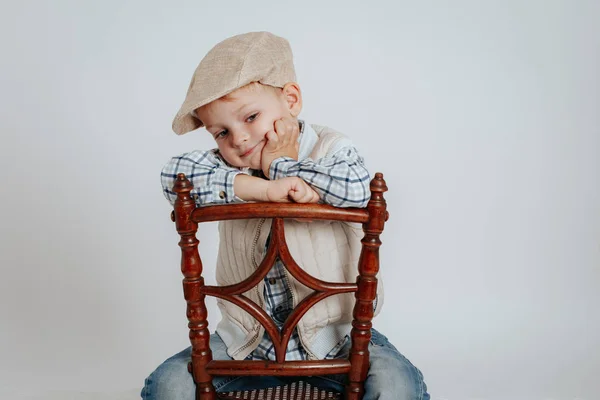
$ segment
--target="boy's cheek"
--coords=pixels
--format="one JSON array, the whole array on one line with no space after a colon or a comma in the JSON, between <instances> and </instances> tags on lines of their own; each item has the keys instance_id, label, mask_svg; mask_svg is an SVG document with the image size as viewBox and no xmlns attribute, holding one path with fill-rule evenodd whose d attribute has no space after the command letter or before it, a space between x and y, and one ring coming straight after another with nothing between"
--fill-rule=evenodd
<instances>
[{"instance_id":1,"label":"boy's cheek","mask_svg":"<svg viewBox=\"0 0 600 400\"><path fill-rule=\"evenodd\" d=\"M230 156L229 152L225 150L225 151L219 148L220 153L224 160L228 163L233 166L236 166L236 160L231 157Z\"/></svg>"}]
</instances>

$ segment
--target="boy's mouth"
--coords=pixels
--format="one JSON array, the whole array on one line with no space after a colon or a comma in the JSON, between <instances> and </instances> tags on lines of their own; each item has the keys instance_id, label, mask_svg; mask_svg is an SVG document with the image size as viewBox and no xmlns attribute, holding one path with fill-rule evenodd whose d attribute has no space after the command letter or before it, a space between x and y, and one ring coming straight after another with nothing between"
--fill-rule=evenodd
<instances>
[{"instance_id":1,"label":"boy's mouth","mask_svg":"<svg viewBox=\"0 0 600 400\"><path fill-rule=\"evenodd\" d=\"M249 149L241 155L242 159L244 157L246 157L254 152L254 150L265 140L263 140L261 141Z\"/></svg>"}]
</instances>

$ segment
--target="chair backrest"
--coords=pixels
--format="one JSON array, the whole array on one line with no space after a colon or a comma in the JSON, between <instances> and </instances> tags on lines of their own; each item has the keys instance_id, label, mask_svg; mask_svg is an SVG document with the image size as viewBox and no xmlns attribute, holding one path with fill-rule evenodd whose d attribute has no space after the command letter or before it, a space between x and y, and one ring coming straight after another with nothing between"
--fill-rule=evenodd
<instances>
[{"instance_id":1,"label":"chair backrest","mask_svg":"<svg viewBox=\"0 0 600 400\"><path fill-rule=\"evenodd\" d=\"M379 260L380 235L388 218L383 193L388 189L381 173L377 173L370 183L371 197L366 208L338 208L327 205L286 203L248 203L197 207L190 194L193 187L184 174L178 174L173 190L178 195L171 215L181 239L179 245L182 251L181 270L184 276L183 283L184 296L186 300L192 350L190 369L197 386L196 397L203 400L216 398L211 376L233 375L303 376L347 373L349 377L345 395L347 399L358 400L362 398L364 381L369 367L369 357L368 346L371 336L373 305L376 295ZM364 233L356 283L336 283L322 281L306 273L293 259L286 244L283 218L342 221L362 223ZM202 274L202 264L198 250L199 241L196 236L198 224L202 222L251 218L272 218L271 237L266 256L254 273L241 282L228 286L205 286ZM325 360L285 361L285 350L295 326L309 308L319 301L331 295L354 292L356 301L353 313L350 356L347 360ZM234 303L252 315L265 328L275 347L276 361L271 362L259 361L213 360L210 348L205 296L214 296ZM278 257L293 277L315 291L300 302L286 320L281 333L268 314L258 305L242 294L259 283L266 275Z\"/></svg>"}]
</instances>

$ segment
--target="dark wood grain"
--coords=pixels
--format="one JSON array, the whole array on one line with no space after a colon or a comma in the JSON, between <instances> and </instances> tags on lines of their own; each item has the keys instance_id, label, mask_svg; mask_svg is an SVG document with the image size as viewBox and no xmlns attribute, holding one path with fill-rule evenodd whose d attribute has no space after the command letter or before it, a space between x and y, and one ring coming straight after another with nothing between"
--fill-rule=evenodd
<instances>
[{"instance_id":1,"label":"dark wood grain","mask_svg":"<svg viewBox=\"0 0 600 400\"><path fill-rule=\"evenodd\" d=\"M367 221L369 217L366 209L348 208L337 208L329 205L321 204L274 203L243 203L224 205L205 206L197 208L192 214L193 220L198 223L223 220L227 220L261 218L285 218L323 220L333 220L363 223Z\"/></svg>"},{"instance_id":2,"label":"dark wood grain","mask_svg":"<svg viewBox=\"0 0 600 400\"><path fill-rule=\"evenodd\" d=\"M379 238L388 215L383 194L387 189L382 173L377 173L370 184L371 198L366 209L338 208L327 205L284 203L249 203L229 205L208 206L197 208L190 194L193 187L183 174L178 175L173 189L177 196L172 217L181 238L179 243L182 253L181 269L184 276L183 285L186 302L192 348L192 360L189 368L197 387L196 400L215 400L215 392L210 376L222 375L281 376L305 376L327 374L348 373L349 378L345 394L346 399L358 400L362 398L369 365L368 345L370 340L373 314L373 302L376 296L377 282L376 274L379 270L379 249L381 242ZM296 262L291 255L285 239L284 222L286 218L362 222L364 233L356 283L342 283L322 281L305 272ZM265 257L254 273L241 282L227 286L209 286L204 284L196 234L199 222L250 218L273 218L270 235L271 239ZM326 297L354 291L356 300L354 309L351 335L352 345L348 360L285 361L285 349L294 329L301 318L312 306ZM213 296L232 302L249 313L264 327L274 344L276 361L236 361L213 360L210 348L205 296ZM268 314L258 305L243 294L260 283L279 257L293 278L315 291L300 302L288 317L280 332Z\"/></svg>"},{"instance_id":3,"label":"dark wood grain","mask_svg":"<svg viewBox=\"0 0 600 400\"><path fill-rule=\"evenodd\" d=\"M199 241L196 237L198 225L190 217L195 208L195 203L190 196L190 192L193 188L190 182L181 173L177 178L173 189L177 196L174 205L174 221L178 232L181 238L179 244L182 252L181 271L184 276L183 283L184 296L187 303L187 314L189 330L189 336L192 348L190 371L196 384L196 398L203 400L214 400L216 395L211 376L206 372L205 365L213 359L209 343L210 333L208 329L207 311L201 290L204 285L204 281L202 277L202 264L198 250Z\"/></svg>"},{"instance_id":4,"label":"dark wood grain","mask_svg":"<svg viewBox=\"0 0 600 400\"><path fill-rule=\"evenodd\" d=\"M327 374L340 374L349 372L351 366L349 360L329 360L325 361L319 360L295 361L289 361L282 363L266 361L245 361L223 360L213 360L206 367L208 372L212 375L232 375L255 376L269 375L270 376L311 376Z\"/></svg>"},{"instance_id":5,"label":"dark wood grain","mask_svg":"<svg viewBox=\"0 0 600 400\"><path fill-rule=\"evenodd\" d=\"M351 336L352 344L350 352L350 361L352 365L349 375L349 380L346 390L346 398L350 400L361 400L364 392L364 382L367 376L369 365L369 352L368 345L370 340L373 314L373 302L376 296L377 286L377 280L376 275L379 270L379 248L381 244L379 237L383 230L384 224L388 217L383 193L388 190L382 174L378 172L370 183L371 198L367 206L369 214L369 220L363 224L364 237L362 241L362 249L358 267L359 275L357 279L358 290L355 294L356 301L354 309Z\"/></svg>"}]
</instances>

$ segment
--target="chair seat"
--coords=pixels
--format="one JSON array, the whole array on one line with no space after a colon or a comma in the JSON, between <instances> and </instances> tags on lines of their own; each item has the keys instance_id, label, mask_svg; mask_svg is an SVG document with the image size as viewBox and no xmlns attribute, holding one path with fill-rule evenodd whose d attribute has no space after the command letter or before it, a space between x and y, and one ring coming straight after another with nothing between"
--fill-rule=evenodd
<instances>
[{"instance_id":1,"label":"chair seat","mask_svg":"<svg viewBox=\"0 0 600 400\"><path fill-rule=\"evenodd\" d=\"M218 393L216 398L226 400L240 399L257 400L321 400L342 399L342 394L331 390L320 389L309 384L303 381L297 381L286 385L262 389L247 390L224 393Z\"/></svg>"}]
</instances>

